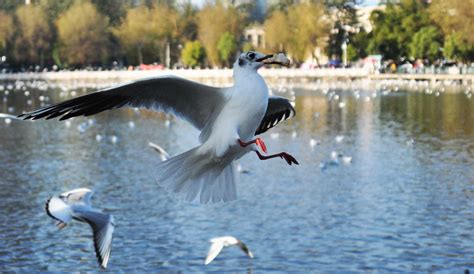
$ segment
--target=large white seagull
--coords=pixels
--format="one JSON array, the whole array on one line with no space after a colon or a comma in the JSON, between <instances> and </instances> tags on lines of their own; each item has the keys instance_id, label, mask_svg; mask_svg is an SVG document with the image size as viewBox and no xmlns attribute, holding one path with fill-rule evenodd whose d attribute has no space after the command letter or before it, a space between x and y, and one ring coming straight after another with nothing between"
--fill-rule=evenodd
<instances>
[{"instance_id":1,"label":"large white seagull","mask_svg":"<svg viewBox=\"0 0 474 274\"><path fill-rule=\"evenodd\" d=\"M63 120L77 116L88 116L107 110L123 107L142 107L172 113L186 120L201 131L199 138L201 145L158 164L158 183L168 190L182 196L189 201L198 200L203 203L236 200L236 193L234 161L251 151L255 151L260 160L264 160L276 157L284 159L289 165L298 163L293 156L285 152L268 155L263 140L254 136L264 132L278 123L295 115L295 110L286 98L273 96L269 96L267 84L257 70L266 64L289 65L289 60L282 54L267 55L251 51L239 55L233 66L234 85L230 87L220 88L205 85L173 76L149 78L102 90L20 115L23 119L48 119L59 117Z\"/></svg>"}]
</instances>

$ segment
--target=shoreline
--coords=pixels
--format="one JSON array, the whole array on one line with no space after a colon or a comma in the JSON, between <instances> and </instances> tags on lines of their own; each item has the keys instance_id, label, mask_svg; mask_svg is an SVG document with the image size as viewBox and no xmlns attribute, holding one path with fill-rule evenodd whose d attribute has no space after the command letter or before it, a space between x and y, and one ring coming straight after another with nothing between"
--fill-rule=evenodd
<instances>
[{"instance_id":1,"label":"shoreline","mask_svg":"<svg viewBox=\"0 0 474 274\"><path fill-rule=\"evenodd\" d=\"M370 73L368 69L356 68L342 68L334 69L328 68L318 69L266 68L259 71L269 85L278 86L282 84L303 87L310 87L325 85L330 87L336 82L336 86L363 87L375 87L382 85L419 86L434 88L443 87L455 90L472 90L474 86L474 74L390 74ZM91 71L82 70L74 71L44 72L9 73L0 73L0 81L29 81L40 80L51 82L71 83L75 85L99 83L121 83L146 78L169 75L173 75L203 83L217 85L228 85L233 82L231 69L186 69L166 70L139 70L129 71L125 70Z\"/></svg>"},{"instance_id":2,"label":"shoreline","mask_svg":"<svg viewBox=\"0 0 474 274\"><path fill-rule=\"evenodd\" d=\"M0 80L23 80L38 79L55 81L74 80L114 80L118 79L125 80L134 80L144 78L168 75L173 75L189 79L232 79L232 69L165 69L163 70L118 70L96 71L79 70L73 71L43 72L2 73L0 73ZM280 68L282 69L266 68L258 70L260 74L267 79L271 79L275 78L279 79L324 78L348 78L352 79L365 77L369 74L367 70L350 68L348 69L319 69L315 70L293 69Z\"/></svg>"}]
</instances>

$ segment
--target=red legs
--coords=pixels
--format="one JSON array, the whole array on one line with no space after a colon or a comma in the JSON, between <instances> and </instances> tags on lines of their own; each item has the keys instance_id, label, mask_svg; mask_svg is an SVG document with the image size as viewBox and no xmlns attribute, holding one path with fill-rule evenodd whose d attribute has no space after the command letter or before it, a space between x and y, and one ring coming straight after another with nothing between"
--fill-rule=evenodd
<instances>
[{"instance_id":1,"label":"red legs","mask_svg":"<svg viewBox=\"0 0 474 274\"><path fill-rule=\"evenodd\" d=\"M260 160L267 160L273 158L279 157L283 159L290 165L295 164L299 165L299 164L295 158L291 155L285 152L283 152L266 156L262 155L258 150L254 152L256 152ZM249 145L254 143L265 153L267 153L267 149L265 144L261 138L257 138L253 140L248 142L243 142L242 140L238 139L238 143L243 147L247 147Z\"/></svg>"},{"instance_id":2,"label":"red legs","mask_svg":"<svg viewBox=\"0 0 474 274\"><path fill-rule=\"evenodd\" d=\"M267 149L265 144L261 138L257 138L253 140L248 142L243 142L242 140L238 139L238 143L243 147L247 147L249 145L254 143L265 153L267 153Z\"/></svg>"},{"instance_id":3,"label":"red legs","mask_svg":"<svg viewBox=\"0 0 474 274\"><path fill-rule=\"evenodd\" d=\"M65 223L58 221L56 224L56 225L59 229L60 230L67 226L67 223Z\"/></svg>"},{"instance_id":4,"label":"red legs","mask_svg":"<svg viewBox=\"0 0 474 274\"><path fill-rule=\"evenodd\" d=\"M272 158L279 157L283 159L290 165L293 163L297 165L299 165L299 164L295 158L291 155L285 152L283 152L266 156L262 155L259 151L256 151L257 154L260 160L267 160Z\"/></svg>"}]
</instances>

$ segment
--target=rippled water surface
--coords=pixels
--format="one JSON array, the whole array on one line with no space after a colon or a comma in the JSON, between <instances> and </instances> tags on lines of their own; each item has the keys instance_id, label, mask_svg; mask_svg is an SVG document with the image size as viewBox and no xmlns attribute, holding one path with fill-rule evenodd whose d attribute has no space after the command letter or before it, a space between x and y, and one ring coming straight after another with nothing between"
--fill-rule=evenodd
<instances>
[{"instance_id":1,"label":"rippled water surface","mask_svg":"<svg viewBox=\"0 0 474 274\"><path fill-rule=\"evenodd\" d=\"M400 92L295 90L297 117L263 135L270 152L288 151L299 160L300 166L290 166L278 159L262 162L253 154L246 155L239 163L250 172L240 174L237 201L223 204L200 205L183 202L164 192L153 179L153 171L160 158L147 144L151 141L160 144L173 155L196 146L198 132L184 122L148 111L128 109L111 111L87 118L77 118L68 123L55 120L30 122L0 120L0 271L98 271L89 227L76 222L59 232L43 209L48 196L79 187L94 189L93 205L115 215L116 227L108 271L163 270L190 272L203 271L263 272L270 271L444 271L460 273L466 269L474 269L474 101L464 94L432 94ZM43 91L31 88L17 90L14 84L10 91L0 90L0 112L17 114L41 106L40 95L45 105L72 97L70 93L51 88ZM256 256L250 261L236 248L226 249L211 265L203 266L210 237L232 235L245 241ZM344 164L342 156L352 157L352 163ZM83 89L75 89L75 97L84 93Z\"/></svg>"}]
</instances>

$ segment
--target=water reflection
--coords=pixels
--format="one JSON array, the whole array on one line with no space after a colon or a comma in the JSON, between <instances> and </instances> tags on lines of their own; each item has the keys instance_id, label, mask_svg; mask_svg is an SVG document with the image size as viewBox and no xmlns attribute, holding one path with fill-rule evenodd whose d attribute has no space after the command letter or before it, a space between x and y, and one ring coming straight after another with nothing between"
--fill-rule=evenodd
<instances>
[{"instance_id":1,"label":"water reflection","mask_svg":"<svg viewBox=\"0 0 474 274\"><path fill-rule=\"evenodd\" d=\"M457 272L474 268L474 243L472 237L474 198L474 101L463 94L434 94L378 91L374 90L309 90L295 89L297 116L263 136L271 152L288 151L297 157L301 166L288 168L283 161L260 162L253 154L241 160L242 168L252 171L241 175L238 187L238 202L217 205L194 205L175 200L159 188L153 178L154 166L161 160L157 153L147 146L150 141L158 143L173 156L196 145L198 133L185 123L150 111L122 110L106 112L90 118L75 118L68 124L54 120L30 122L12 120L9 124L0 119L0 204L3 221L0 226L0 270L27 271L97 271L89 232L77 225L58 232L44 212L44 204L49 195L77 187L88 187L95 190L94 202L115 216L117 225L109 267L111 271L231 271L236 272L297 271L438 271ZM12 106L15 114L69 98L76 92L76 96L85 93L84 89L66 90L59 86L53 89L28 87L29 94L12 87L7 95L0 89L0 98L8 98L0 104L0 112L8 113ZM223 235L233 235L251 245L256 257L252 262L237 251L229 249L208 266L203 265L208 239ZM320 163L331 159L332 152L353 156L351 165L333 165L321 170ZM312 138L318 145L309 146ZM339 143L336 136L345 136Z\"/></svg>"}]
</instances>

